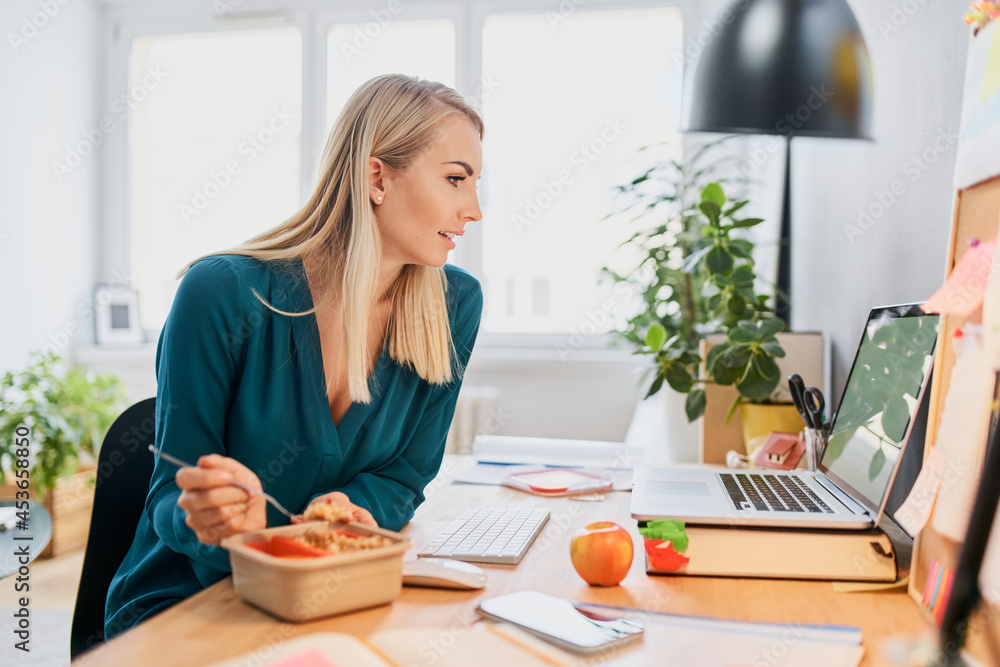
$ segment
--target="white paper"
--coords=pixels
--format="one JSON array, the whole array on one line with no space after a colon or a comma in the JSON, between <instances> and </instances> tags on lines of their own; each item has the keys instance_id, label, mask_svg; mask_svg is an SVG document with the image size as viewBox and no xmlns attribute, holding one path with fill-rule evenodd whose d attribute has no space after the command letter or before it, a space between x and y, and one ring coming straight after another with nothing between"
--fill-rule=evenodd
<instances>
[{"instance_id":1,"label":"white paper","mask_svg":"<svg viewBox=\"0 0 1000 667\"><path fill-rule=\"evenodd\" d=\"M965 324L963 337L954 339L956 357L935 444L946 457L947 463L942 479L933 516L933 527L938 533L957 542L964 540L981 472L987 439L993 392L994 374L981 344L982 332L980 326Z\"/></svg>"},{"instance_id":2,"label":"white paper","mask_svg":"<svg viewBox=\"0 0 1000 667\"><path fill-rule=\"evenodd\" d=\"M933 447L923 464L920 472L907 498L894 514L895 522L913 538L921 531L928 521L938 493L947 462L947 458L940 447Z\"/></svg>"},{"instance_id":3,"label":"white paper","mask_svg":"<svg viewBox=\"0 0 1000 667\"><path fill-rule=\"evenodd\" d=\"M983 338L983 347L989 358L991 367L995 370L1000 370L1000 252L994 252L986 287L983 304L982 318ZM1000 230L998 230L998 238L1000 238Z\"/></svg>"},{"instance_id":4,"label":"white paper","mask_svg":"<svg viewBox=\"0 0 1000 667\"><path fill-rule=\"evenodd\" d=\"M488 435L479 435L473 443L473 454L478 462L483 463L562 465L570 467L589 467L605 469L631 469L643 461L644 451L642 447L630 446L617 442Z\"/></svg>"},{"instance_id":5,"label":"white paper","mask_svg":"<svg viewBox=\"0 0 1000 667\"><path fill-rule=\"evenodd\" d=\"M959 134L955 170L955 189L963 189L1000 173L1000 91L995 86L998 51L992 45L996 37L996 22L991 22L971 40L967 60L963 97L961 129ZM950 147L954 141L953 130L941 132L938 142Z\"/></svg>"},{"instance_id":6,"label":"white paper","mask_svg":"<svg viewBox=\"0 0 1000 667\"><path fill-rule=\"evenodd\" d=\"M619 613L600 605L577 605L605 616L639 616L645 627L642 650L633 651L634 661L623 655L619 662L628 666L653 664L674 666L721 667L764 665L771 667L858 667L863 655L862 636L859 628L844 626L811 626L795 622L779 623L742 622L657 613ZM659 657L655 663L650 661L651 656Z\"/></svg>"}]
</instances>

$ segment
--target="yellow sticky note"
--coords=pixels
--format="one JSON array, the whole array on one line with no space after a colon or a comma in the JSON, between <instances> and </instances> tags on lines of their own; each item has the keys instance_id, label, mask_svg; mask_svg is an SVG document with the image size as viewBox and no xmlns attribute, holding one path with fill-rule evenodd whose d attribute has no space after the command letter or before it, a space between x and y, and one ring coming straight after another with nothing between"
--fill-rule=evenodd
<instances>
[{"instance_id":1,"label":"yellow sticky note","mask_svg":"<svg viewBox=\"0 0 1000 667\"><path fill-rule=\"evenodd\" d=\"M1000 90L1000 38L997 38L997 33L995 29L987 34L992 35L992 40L989 51L987 63L980 95L980 101L985 101Z\"/></svg>"}]
</instances>

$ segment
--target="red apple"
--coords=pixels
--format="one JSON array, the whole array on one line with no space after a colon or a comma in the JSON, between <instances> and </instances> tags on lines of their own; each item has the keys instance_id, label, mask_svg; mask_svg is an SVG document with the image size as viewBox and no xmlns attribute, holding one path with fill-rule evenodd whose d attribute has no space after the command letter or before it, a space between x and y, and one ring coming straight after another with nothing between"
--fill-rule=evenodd
<instances>
[{"instance_id":1,"label":"red apple","mask_svg":"<svg viewBox=\"0 0 1000 667\"><path fill-rule=\"evenodd\" d=\"M590 585L611 586L616 585L625 578L632 564L634 552L632 539L629 532L616 523L605 521L588 524L572 536L570 552L572 563L578 574Z\"/></svg>"}]
</instances>

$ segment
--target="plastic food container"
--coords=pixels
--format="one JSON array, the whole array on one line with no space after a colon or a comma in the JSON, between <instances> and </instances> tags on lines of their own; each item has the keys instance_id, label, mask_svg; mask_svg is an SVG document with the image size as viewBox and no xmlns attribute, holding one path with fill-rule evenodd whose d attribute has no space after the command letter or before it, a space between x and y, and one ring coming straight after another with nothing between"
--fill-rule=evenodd
<instances>
[{"instance_id":1,"label":"plastic food container","mask_svg":"<svg viewBox=\"0 0 1000 667\"><path fill-rule=\"evenodd\" d=\"M235 591L243 600L284 620L299 622L388 603L400 594L402 583L402 558L410 543L398 533L354 523L331 525L324 521L298 524L238 534L225 538L220 545L229 551ZM392 541L393 545L350 553L304 558L291 558L274 556L246 545L267 540L273 536L294 536L304 533L311 528L324 532L330 530L344 530L361 535L381 535Z\"/></svg>"}]
</instances>

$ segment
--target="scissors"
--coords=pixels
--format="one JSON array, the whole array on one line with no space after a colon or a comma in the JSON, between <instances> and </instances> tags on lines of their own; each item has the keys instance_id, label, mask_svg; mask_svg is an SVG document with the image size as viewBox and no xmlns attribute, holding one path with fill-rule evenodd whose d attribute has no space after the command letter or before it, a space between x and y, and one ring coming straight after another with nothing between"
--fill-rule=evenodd
<instances>
[{"instance_id":1,"label":"scissors","mask_svg":"<svg viewBox=\"0 0 1000 667\"><path fill-rule=\"evenodd\" d=\"M789 389L794 405L802 417L807 427L818 429L823 428L823 412L825 408L825 400L821 391L815 387L806 388L803 380L799 374L791 374L788 378Z\"/></svg>"},{"instance_id":2,"label":"scissors","mask_svg":"<svg viewBox=\"0 0 1000 667\"><path fill-rule=\"evenodd\" d=\"M825 399L821 390L816 387L808 387L803 394L803 400L806 409L812 417L814 428L823 430L825 421L824 413L825 407Z\"/></svg>"}]
</instances>

